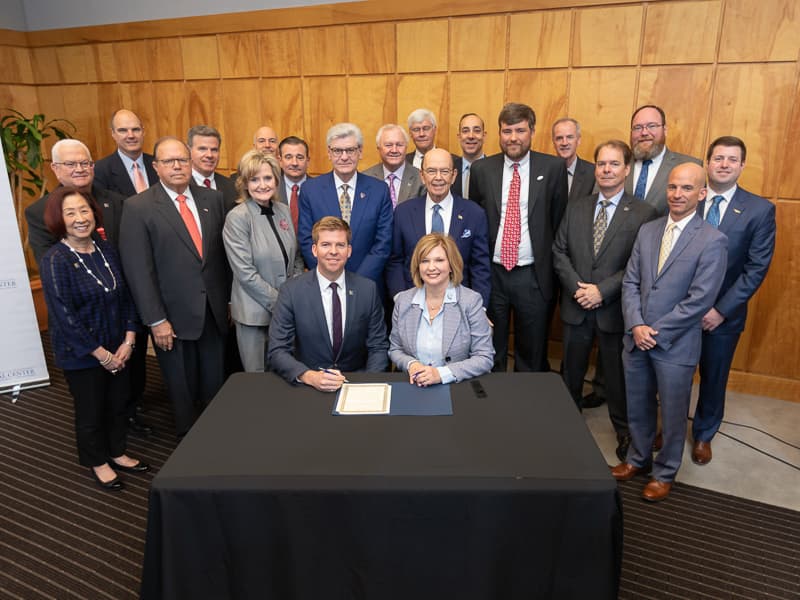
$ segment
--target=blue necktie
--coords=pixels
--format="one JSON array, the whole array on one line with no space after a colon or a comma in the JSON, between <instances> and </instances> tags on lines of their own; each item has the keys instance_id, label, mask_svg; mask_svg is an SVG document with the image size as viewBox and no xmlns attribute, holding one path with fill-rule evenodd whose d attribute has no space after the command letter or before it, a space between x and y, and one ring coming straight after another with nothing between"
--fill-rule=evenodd
<instances>
[{"instance_id":1,"label":"blue necktie","mask_svg":"<svg viewBox=\"0 0 800 600\"><path fill-rule=\"evenodd\" d=\"M635 188L634 195L640 199L640 200L644 200L645 197L648 174L649 165L653 163L651 159L643 160L639 177Z\"/></svg>"},{"instance_id":2,"label":"blue necktie","mask_svg":"<svg viewBox=\"0 0 800 600\"><path fill-rule=\"evenodd\" d=\"M444 225L442 217L440 213L442 207L438 204L434 204L433 208L434 212L432 216L431 229L431 233L444 233Z\"/></svg>"},{"instance_id":3,"label":"blue necktie","mask_svg":"<svg viewBox=\"0 0 800 600\"><path fill-rule=\"evenodd\" d=\"M720 195L716 195L712 197L712 205L708 212L706 219L708 223L712 225L713 227L718 228L720 223L720 215L719 206L720 202L724 200L724 196Z\"/></svg>"}]
</instances>

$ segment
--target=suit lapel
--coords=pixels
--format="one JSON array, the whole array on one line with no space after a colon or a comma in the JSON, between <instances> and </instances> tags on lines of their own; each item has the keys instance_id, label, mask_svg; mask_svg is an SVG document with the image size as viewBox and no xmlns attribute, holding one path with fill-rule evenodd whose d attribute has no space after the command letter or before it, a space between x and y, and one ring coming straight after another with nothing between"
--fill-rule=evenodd
<instances>
[{"instance_id":1,"label":"suit lapel","mask_svg":"<svg viewBox=\"0 0 800 600\"><path fill-rule=\"evenodd\" d=\"M425 210L426 202L424 198L422 201L414 204L411 209L412 213L412 217L411 221L414 229L414 233L416 240L414 244L415 247L417 241L426 234Z\"/></svg>"},{"instance_id":2,"label":"suit lapel","mask_svg":"<svg viewBox=\"0 0 800 600\"><path fill-rule=\"evenodd\" d=\"M344 348L345 342L348 338L348 334L354 331L357 318L356 304L358 299L358 291L352 277L349 273L345 273L346 301L345 316L345 329L343 337L342 349Z\"/></svg>"},{"instance_id":3,"label":"suit lapel","mask_svg":"<svg viewBox=\"0 0 800 600\"><path fill-rule=\"evenodd\" d=\"M201 233L203 249L203 262L209 254L210 249L211 237L210 232L214 230L213 217L210 211L211 205L210 200L206 192L196 187L191 190L198 213L200 221Z\"/></svg>"},{"instance_id":4,"label":"suit lapel","mask_svg":"<svg viewBox=\"0 0 800 600\"><path fill-rule=\"evenodd\" d=\"M443 357L449 356L449 350L453 343L457 331L460 318L460 310L457 303L445 303L444 306L442 338L442 347Z\"/></svg>"},{"instance_id":5,"label":"suit lapel","mask_svg":"<svg viewBox=\"0 0 800 600\"><path fill-rule=\"evenodd\" d=\"M544 175L538 171L538 164L534 162L534 153L529 151L529 175L530 179L529 184L528 209L529 231L533 231L530 225L530 220L532 216L536 200L538 196L537 191L543 179L538 179Z\"/></svg>"},{"instance_id":6,"label":"suit lapel","mask_svg":"<svg viewBox=\"0 0 800 600\"><path fill-rule=\"evenodd\" d=\"M696 215L688 222L681 233L677 241L673 245L672 249L663 266L659 277L665 273L676 259L687 247L696 235L702 224L702 219ZM656 262L658 259L658 255L659 251L657 250L656 255ZM660 251L660 238L659 240L659 249Z\"/></svg>"},{"instance_id":7,"label":"suit lapel","mask_svg":"<svg viewBox=\"0 0 800 600\"><path fill-rule=\"evenodd\" d=\"M741 192L741 188L738 187L732 198L719 225L719 230L727 234L735 225L742 216L746 208L746 203Z\"/></svg>"},{"instance_id":8,"label":"suit lapel","mask_svg":"<svg viewBox=\"0 0 800 600\"><path fill-rule=\"evenodd\" d=\"M600 258L610 243L616 233L621 227L625 220L629 217L633 198L623 194L614 212L613 218L607 227L604 237L597 255L596 260Z\"/></svg>"},{"instance_id":9,"label":"suit lapel","mask_svg":"<svg viewBox=\"0 0 800 600\"><path fill-rule=\"evenodd\" d=\"M448 235L458 244L464 229L463 205L459 202L456 201L455 195L453 198L453 205Z\"/></svg>"},{"instance_id":10,"label":"suit lapel","mask_svg":"<svg viewBox=\"0 0 800 600\"><path fill-rule=\"evenodd\" d=\"M351 211L350 226L353 232L357 231L360 223L369 209L367 205L370 199L366 186L362 185L367 176L363 174L357 174L355 178L355 191L351 203L352 210Z\"/></svg>"},{"instance_id":11,"label":"suit lapel","mask_svg":"<svg viewBox=\"0 0 800 600\"><path fill-rule=\"evenodd\" d=\"M324 338L324 342L329 356L333 354L332 342L330 336L322 300L321 291L319 286L318 273L315 268L312 272L313 276L308 278L308 285L307 294L311 303L311 313L317 322L316 325L316 330L322 333L321 337ZM332 363L336 361L336 357L333 357ZM309 368L315 368L313 365ZM350 304L348 301L348 308Z\"/></svg>"}]
</instances>

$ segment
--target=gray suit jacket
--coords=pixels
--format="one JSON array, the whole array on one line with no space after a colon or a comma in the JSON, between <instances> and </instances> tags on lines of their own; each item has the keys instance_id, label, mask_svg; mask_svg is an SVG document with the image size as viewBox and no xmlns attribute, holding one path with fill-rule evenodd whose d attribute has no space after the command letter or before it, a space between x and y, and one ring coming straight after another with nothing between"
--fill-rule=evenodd
<instances>
[{"instance_id":1,"label":"gray suit jacket","mask_svg":"<svg viewBox=\"0 0 800 600\"><path fill-rule=\"evenodd\" d=\"M278 289L286 279L303 273L303 261L297 242L288 207L278 202L273 202L274 221L289 260L287 273L282 251L266 216L262 215L260 206L253 199L249 199L228 213L223 230L223 241L233 276L231 295L231 316L237 322L253 326L269 326L273 308L278 295Z\"/></svg>"},{"instance_id":2,"label":"gray suit jacket","mask_svg":"<svg viewBox=\"0 0 800 600\"><path fill-rule=\"evenodd\" d=\"M397 202L398 204L408 199L420 196L426 194L426 189L421 179L419 171L407 162L403 172L403 176L397 189ZM367 169L362 173L385 182L382 162Z\"/></svg>"},{"instance_id":3,"label":"gray suit jacket","mask_svg":"<svg viewBox=\"0 0 800 600\"><path fill-rule=\"evenodd\" d=\"M638 200L633 196L623 193L595 258L593 246L594 215L598 200L597 194L570 201L557 233L553 246L553 258L554 268L561 282L562 292L560 314L565 323L579 325L585 320L588 311L582 308L574 298L578 281L597 285L603 297L602 305L594 310L599 330L610 333L623 333L623 323L620 297L622 278L640 225L656 217L655 211L651 206Z\"/></svg>"},{"instance_id":4,"label":"gray suit jacket","mask_svg":"<svg viewBox=\"0 0 800 600\"><path fill-rule=\"evenodd\" d=\"M666 196L666 190L669 173L674 167L687 162L691 162L702 166L702 161L697 158L671 151L667 147L663 160L650 188L646 194L645 201L654 207L660 216L666 215L668 211ZM636 185L636 181L634 181L634 165L632 165L630 172L625 182L625 191L633 196Z\"/></svg>"},{"instance_id":5,"label":"gray suit jacket","mask_svg":"<svg viewBox=\"0 0 800 600\"><path fill-rule=\"evenodd\" d=\"M220 192L191 185L191 193L198 210L202 234L203 254L201 258L176 207L159 182L141 193L126 200L122 217L119 248L125 275L142 321L147 325L166 319L170 321L178 338L185 340L198 340L202 334L206 312L206 303L210 307L219 331L224 334L228 330L227 308L230 291L229 272L221 236L225 215Z\"/></svg>"},{"instance_id":6,"label":"gray suit jacket","mask_svg":"<svg viewBox=\"0 0 800 600\"><path fill-rule=\"evenodd\" d=\"M445 303L443 309L443 330L442 349L446 364L458 381L488 373L492 368L494 361L494 352L491 328L483 306L482 298L478 293L459 285L455 289L457 296L457 303ZM418 329L424 308L411 302L419 289L411 288L400 293L396 300L392 320L392 328L390 339L389 357L399 369L406 370L410 361L416 359Z\"/></svg>"},{"instance_id":7,"label":"gray suit jacket","mask_svg":"<svg viewBox=\"0 0 800 600\"><path fill-rule=\"evenodd\" d=\"M699 362L702 337L701 319L714 304L725 276L727 256L727 237L696 214L685 226L659 274L657 268L661 242L667 221L666 216L642 225L638 235L622 283L622 305L626 334L623 339L624 351L631 352L636 348L630 330L636 325L647 325L657 331L655 348L648 351L653 359L680 365L693 366Z\"/></svg>"},{"instance_id":8,"label":"gray suit jacket","mask_svg":"<svg viewBox=\"0 0 800 600\"><path fill-rule=\"evenodd\" d=\"M573 176L572 186L569 189L568 201L576 200L597 192L595 185L596 185L594 164L584 160L578 157Z\"/></svg>"}]
</instances>

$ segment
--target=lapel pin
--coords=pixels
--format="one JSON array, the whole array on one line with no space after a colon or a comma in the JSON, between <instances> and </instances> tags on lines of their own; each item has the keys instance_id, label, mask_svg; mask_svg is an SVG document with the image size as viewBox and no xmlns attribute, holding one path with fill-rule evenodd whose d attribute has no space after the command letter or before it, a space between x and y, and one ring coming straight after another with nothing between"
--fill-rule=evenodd
<instances>
[{"instance_id":1,"label":"lapel pin","mask_svg":"<svg viewBox=\"0 0 800 600\"><path fill-rule=\"evenodd\" d=\"M630 207L629 206L625 206L623 209L623 211L629 211L630 209Z\"/></svg>"},{"instance_id":2,"label":"lapel pin","mask_svg":"<svg viewBox=\"0 0 800 600\"><path fill-rule=\"evenodd\" d=\"M348 294L349 296L353 296L354 295L354 291L352 290L348 290Z\"/></svg>"},{"instance_id":3,"label":"lapel pin","mask_svg":"<svg viewBox=\"0 0 800 600\"><path fill-rule=\"evenodd\" d=\"M460 220L463 220L463 215L460 214L456 217Z\"/></svg>"},{"instance_id":4,"label":"lapel pin","mask_svg":"<svg viewBox=\"0 0 800 600\"><path fill-rule=\"evenodd\" d=\"M543 180L543 175L539 175L536 180L539 181Z\"/></svg>"},{"instance_id":5,"label":"lapel pin","mask_svg":"<svg viewBox=\"0 0 800 600\"><path fill-rule=\"evenodd\" d=\"M205 212L210 212L207 210L209 209L204 207L203 210Z\"/></svg>"},{"instance_id":6,"label":"lapel pin","mask_svg":"<svg viewBox=\"0 0 800 600\"><path fill-rule=\"evenodd\" d=\"M109 204L104 202L103 205L106 208L110 207L109 206Z\"/></svg>"},{"instance_id":7,"label":"lapel pin","mask_svg":"<svg viewBox=\"0 0 800 600\"><path fill-rule=\"evenodd\" d=\"M735 208L733 209L736 214L741 214L742 211L739 209Z\"/></svg>"}]
</instances>

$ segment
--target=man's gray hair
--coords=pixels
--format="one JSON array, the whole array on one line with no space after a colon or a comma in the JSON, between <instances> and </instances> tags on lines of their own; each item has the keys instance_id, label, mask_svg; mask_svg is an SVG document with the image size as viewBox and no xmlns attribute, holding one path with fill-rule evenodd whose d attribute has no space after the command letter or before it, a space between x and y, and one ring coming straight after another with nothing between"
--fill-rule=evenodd
<instances>
[{"instance_id":1,"label":"man's gray hair","mask_svg":"<svg viewBox=\"0 0 800 600\"><path fill-rule=\"evenodd\" d=\"M326 137L326 145L329 146L334 140L352 136L356 138L358 147L363 147L363 135L359 127L352 123L343 122L333 125L328 131Z\"/></svg>"},{"instance_id":2,"label":"man's gray hair","mask_svg":"<svg viewBox=\"0 0 800 600\"><path fill-rule=\"evenodd\" d=\"M556 126L562 123L570 122L574 124L576 129L576 136L581 138L581 130L580 123L576 119L569 117L562 117L555 121L552 126L551 131L551 137L554 136Z\"/></svg>"},{"instance_id":3,"label":"man's gray hair","mask_svg":"<svg viewBox=\"0 0 800 600\"><path fill-rule=\"evenodd\" d=\"M89 160L92 159L90 150L84 143L76 139L62 139L54 144L51 149L51 158L52 162L61 162L60 152L69 148L73 148L77 147L84 150Z\"/></svg>"},{"instance_id":4,"label":"man's gray hair","mask_svg":"<svg viewBox=\"0 0 800 600\"><path fill-rule=\"evenodd\" d=\"M407 120L407 124L409 129L416 123L420 123L426 120L430 121L433 127L437 127L437 123L436 118L433 112L427 109L419 108L410 113Z\"/></svg>"},{"instance_id":5,"label":"man's gray hair","mask_svg":"<svg viewBox=\"0 0 800 600\"><path fill-rule=\"evenodd\" d=\"M381 138L384 132L395 130L398 130L402 133L407 145L410 141L409 136L405 130L400 126L396 124L389 123L384 125L380 127L376 135L376 146L380 147L381 143Z\"/></svg>"}]
</instances>

